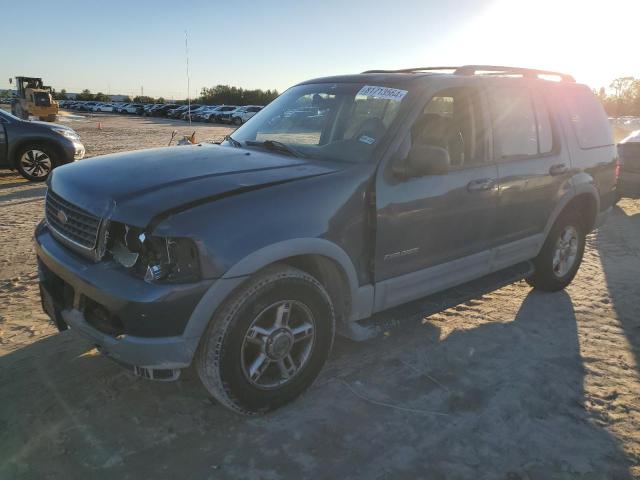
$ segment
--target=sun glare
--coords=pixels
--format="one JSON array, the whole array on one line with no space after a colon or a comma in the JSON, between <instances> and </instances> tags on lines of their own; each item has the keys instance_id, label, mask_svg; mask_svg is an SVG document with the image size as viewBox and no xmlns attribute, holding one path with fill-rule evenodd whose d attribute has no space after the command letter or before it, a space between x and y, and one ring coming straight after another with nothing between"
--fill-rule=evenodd
<instances>
[{"instance_id":1,"label":"sun glare","mask_svg":"<svg viewBox=\"0 0 640 480\"><path fill-rule=\"evenodd\" d=\"M444 41L442 45L444 50L463 52L464 58L457 54L458 63L481 63L502 64L562 71L573 75L580 82L586 83L594 88L605 87L618 75L640 75L640 61L636 60L635 52L625 53L630 48L636 46L637 24L640 14L640 0L587 1L567 0L512 1L498 0L491 4L484 12Z\"/></svg>"}]
</instances>

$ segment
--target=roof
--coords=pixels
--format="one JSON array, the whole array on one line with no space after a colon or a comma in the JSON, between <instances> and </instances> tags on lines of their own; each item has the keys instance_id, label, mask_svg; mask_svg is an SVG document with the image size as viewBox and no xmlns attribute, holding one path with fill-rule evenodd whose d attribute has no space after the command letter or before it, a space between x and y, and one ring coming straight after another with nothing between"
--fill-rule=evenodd
<instances>
[{"instance_id":1,"label":"roof","mask_svg":"<svg viewBox=\"0 0 640 480\"><path fill-rule=\"evenodd\" d=\"M407 83L426 76L448 76L467 77L472 76L514 78L512 77L543 79L554 77L562 83L575 83L575 79L570 75L554 71L504 66L482 65L467 65L455 67L450 66L424 67L419 67L396 70L369 70L359 74L325 77L308 80L300 84L327 83L374 83L381 84L392 83L396 85Z\"/></svg>"}]
</instances>

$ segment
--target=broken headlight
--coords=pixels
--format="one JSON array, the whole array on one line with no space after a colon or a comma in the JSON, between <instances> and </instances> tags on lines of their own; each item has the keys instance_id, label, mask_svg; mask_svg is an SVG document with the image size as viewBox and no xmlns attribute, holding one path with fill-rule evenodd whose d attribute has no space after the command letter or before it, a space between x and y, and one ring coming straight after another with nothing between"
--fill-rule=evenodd
<instances>
[{"instance_id":1,"label":"broken headlight","mask_svg":"<svg viewBox=\"0 0 640 480\"><path fill-rule=\"evenodd\" d=\"M114 260L131 271L136 276L150 283L185 283L198 281L200 277L200 271L197 247L191 239L180 237L165 237L146 234L143 229L113 222L110 226L107 248Z\"/></svg>"}]
</instances>

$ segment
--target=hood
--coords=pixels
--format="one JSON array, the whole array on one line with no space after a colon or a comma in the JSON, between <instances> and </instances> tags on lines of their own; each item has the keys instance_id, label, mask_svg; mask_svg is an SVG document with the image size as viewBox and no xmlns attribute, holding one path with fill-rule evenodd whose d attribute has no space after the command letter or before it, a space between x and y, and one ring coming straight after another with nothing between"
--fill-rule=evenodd
<instances>
[{"instance_id":1,"label":"hood","mask_svg":"<svg viewBox=\"0 0 640 480\"><path fill-rule=\"evenodd\" d=\"M35 124L42 127L46 128L50 130L65 130L70 131L74 133L77 133L71 127L57 123L46 122L42 121L30 120L32 121L27 121L31 124Z\"/></svg>"},{"instance_id":2,"label":"hood","mask_svg":"<svg viewBox=\"0 0 640 480\"><path fill-rule=\"evenodd\" d=\"M59 167L52 172L49 188L64 199L101 218L108 218L135 226L146 227L158 216L183 210L202 203L256 189L334 172L344 165L327 162L311 162L305 159L283 156L260 151L206 144L201 145L168 147L115 154L92 158Z\"/></svg>"}]
</instances>

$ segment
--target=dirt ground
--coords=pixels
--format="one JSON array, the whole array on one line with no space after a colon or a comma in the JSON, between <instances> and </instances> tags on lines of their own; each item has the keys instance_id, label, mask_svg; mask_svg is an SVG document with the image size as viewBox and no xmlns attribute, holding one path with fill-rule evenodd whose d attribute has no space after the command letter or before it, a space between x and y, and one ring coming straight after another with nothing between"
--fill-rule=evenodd
<instances>
[{"instance_id":1,"label":"dirt ground","mask_svg":"<svg viewBox=\"0 0 640 480\"><path fill-rule=\"evenodd\" d=\"M56 333L40 310L32 231L43 215L44 186L25 183L14 173L0 172L0 478L102 479L343 478L507 479L518 480L640 478L640 201L622 200L605 226L589 236L584 262L574 283L564 292L552 294L533 292L523 281L422 320L403 318L402 309L387 313L402 324L379 338L361 344L338 338L330 361L314 386L295 403L267 416L242 419L211 401L190 369L175 383L157 383L135 378L99 354L72 332ZM90 155L166 144L177 124L180 135L192 132L184 123L106 116L65 120L80 133ZM231 130L223 127L196 125L198 139L217 139Z\"/></svg>"}]
</instances>

